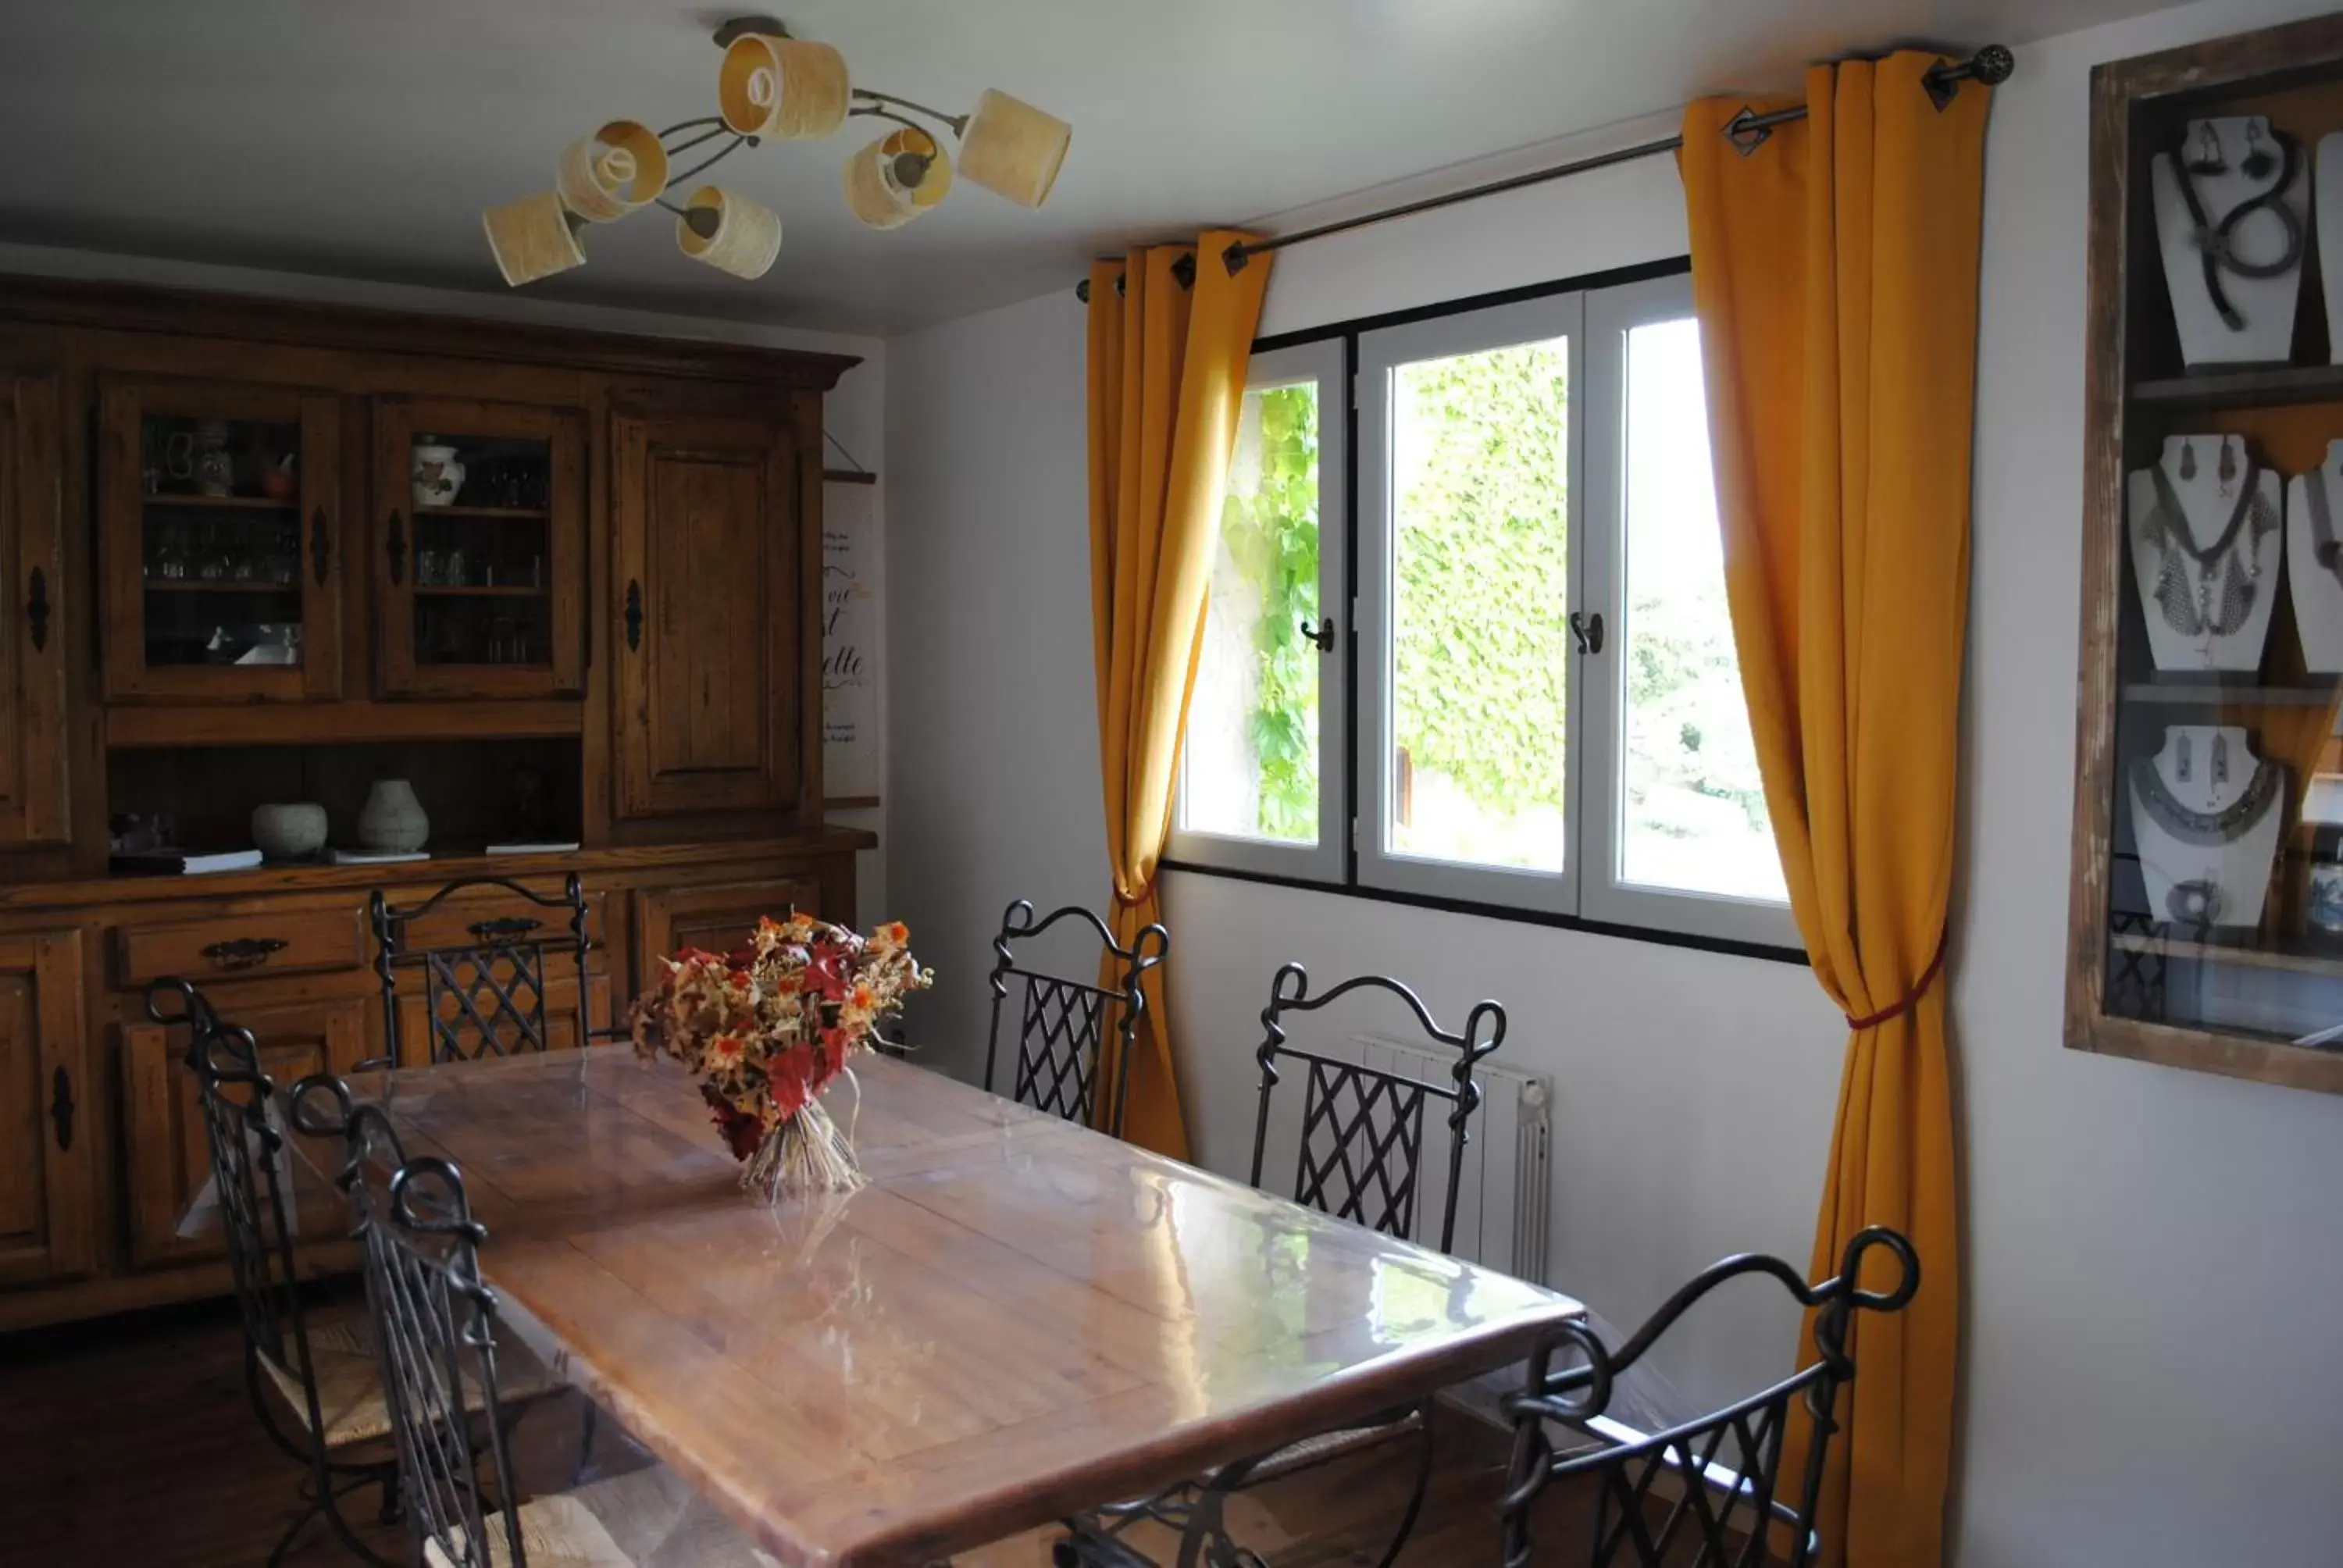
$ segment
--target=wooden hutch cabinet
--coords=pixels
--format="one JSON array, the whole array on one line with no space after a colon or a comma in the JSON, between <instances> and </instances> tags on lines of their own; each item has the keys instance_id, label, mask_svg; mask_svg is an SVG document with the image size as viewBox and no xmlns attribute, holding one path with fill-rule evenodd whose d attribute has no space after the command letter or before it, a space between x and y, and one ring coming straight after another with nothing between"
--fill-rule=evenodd
<instances>
[{"instance_id":1,"label":"wooden hutch cabinet","mask_svg":"<svg viewBox=\"0 0 2343 1568\"><path fill-rule=\"evenodd\" d=\"M227 1285L183 1037L146 1019L144 990L166 974L202 983L225 1016L253 1030L277 1077L347 1067L389 1045L365 906L372 890L411 904L455 879L494 875L552 895L574 871L588 890L591 949L583 985L566 950L548 953L547 1027L555 1050L616 1019L664 952L683 942L716 943L790 907L852 921L853 856L871 837L823 824L819 692L821 403L851 358L95 286L0 278L0 572L14 600L0 641L0 1330L223 1292ZM405 778L432 819L427 860L393 864L277 863L206 876L127 876L109 870L116 834L156 829L190 851L248 847L254 807L318 801L335 848L356 848L356 818L375 779ZM329 1192L300 1192L304 1257L319 1271L348 1267ZM448 928L540 911L496 890L465 894L434 916ZM421 1060L423 1000L403 983L397 1004L405 1058Z\"/></svg>"}]
</instances>

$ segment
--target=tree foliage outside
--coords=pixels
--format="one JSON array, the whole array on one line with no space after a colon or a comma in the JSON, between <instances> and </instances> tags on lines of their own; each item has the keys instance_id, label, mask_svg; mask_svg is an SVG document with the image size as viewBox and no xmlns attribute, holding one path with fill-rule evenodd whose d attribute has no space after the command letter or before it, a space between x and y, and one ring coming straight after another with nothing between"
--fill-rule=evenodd
<instances>
[{"instance_id":1,"label":"tree foliage outside","mask_svg":"<svg viewBox=\"0 0 2343 1568\"><path fill-rule=\"evenodd\" d=\"M1413 777L1412 821L1394 827L1395 849L1508 863L1560 867L1568 666L1568 346L1559 339L1403 365L1392 377L1394 486L1393 706L1393 744L1405 751Z\"/></svg>"},{"instance_id":2,"label":"tree foliage outside","mask_svg":"<svg viewBox=\"0 0 2343 1568\"><path fill-rule=\"evenodd\" d=\"M1319 793L1319 649L1300 636L1300 622L1317 618L1319 603L1318 414L1315 385L1271 388L1252 395L1258 400L1261 440L1257 487L1232 489L1223 505L1222 544L1245 579L1260 590L1262 603L1253 630L1258 693L1246 729L1257 768L1258 831L1267 838L1308 840L1317 832Z\"/></svg>"}]
</instances>

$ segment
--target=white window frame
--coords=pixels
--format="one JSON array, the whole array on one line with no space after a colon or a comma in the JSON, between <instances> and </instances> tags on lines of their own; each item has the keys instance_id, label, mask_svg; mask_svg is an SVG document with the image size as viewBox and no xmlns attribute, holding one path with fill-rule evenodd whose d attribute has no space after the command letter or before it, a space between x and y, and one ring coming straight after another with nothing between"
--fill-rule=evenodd
<instances>
[{"instance_id":1,"label":"white window frame","mask_svg":"<svg viewBox=\"0 0 2343 1568\"><path fill-rule=\"evenodd\" d=\"M1393 782L1384 760L1393 757L1392 709L1393 508L1391 480L1393 371L1403 365L1561 337L1567 338L1569 415L1565 523L1570 599L1579 603L1586 558L1580 543L1585 437L1578 408L1585 387L1584 295L1571 291L1362 333L1358 340L1356 387L1359 448L1358 598L1353 616L1358 629L1358 703L1353 766L1359 810L1355 858L1357 880L1363 886L1417 895L1563 914L1575 913L1579 900L1578 814L1584 769L1577 716L1582 661L1574 658L1567 676L1564 747L1565 862L1558 872L1469 865L1395 853L1383 841Z\"/></svg>"},{"instance_id":2,"label":"white window frame","mask_svg":"<svg viewBox=\"0 0 2343 1568\"><path fill-rule=\"evenodd\" d=\"M1584 736L1574 755L1584 759L1585 776L1600 786L1572 795L1573 833L1581 863L1579 913L1590 920L1754 944L1797 947L1801 941L1787 903L1626 881L1618 872L1626 817L1624 729L1627 661L1622 655L1629 628L1625 593L1627 560L1626 429L1628 332L1638 327L1694 315L1690 277L1679 275L1592 292L1586 295L1587 397L1572 399L1572 416L1587 439L1584 510L1573 509L1573 547L1587 568L1578 601L1601 614L1605 634L1600 654L1578 657L1571 690L1573 727Z\"/></svg>"},{"instance_id":3,"label":"white window frame","mask_svg":"<svg viewBox=\"0 0 2343 1568\"><path fill-rule=\"evenodd\" d=\"M1347 506L1349 403L1344 370L1345 341L1336 337L1252 356L1248 373L1247 392L1314 382L1318 390L1319 432L1320 615L1333 623L1334 647L1320 654L1319 727L1320 803L1317 842L1307 845L1207 832L1181 827L1181 804L1176 799L1166 855L1175 862L1339 885L1344 877L1349 832L1343 726L1347 709L1350 628L1345 613L1350 524ZM1302 634L1300 626L1285 629L1298 639ZM1181 782L1188 762L1183 749Z\"/></svg>"}]
</instances>

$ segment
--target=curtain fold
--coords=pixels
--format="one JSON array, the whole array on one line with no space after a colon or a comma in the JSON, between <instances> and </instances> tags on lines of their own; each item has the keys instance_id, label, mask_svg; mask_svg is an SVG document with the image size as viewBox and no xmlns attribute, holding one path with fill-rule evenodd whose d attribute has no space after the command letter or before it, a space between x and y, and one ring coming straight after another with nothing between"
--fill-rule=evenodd
<instances>
[{"instance_id":1,"label":"curtain fold","mask_svg":"<svg viewBox=\"0 0 2343 1568\"><path fill-rule=\"evenodd\" d=\"M1907 1568L1940 1563L1961 1312L1958 1177L1943 960L1955 849L1958 705L1966 617L1983 149L1990 88L1966 82L1940 109L1922 81L1938 55L1901 51L1884 60L1815 65L1805 78L1806 119L1785 123L1746 156L1720 132L1746 100L1712 98L1686 110L1682 154L1731 615L1769 809L1800 933L1816 977L1851 1027L1813 1250L1815 1277L1835 1271L1846 1240L1867 1224L1889 1224L1910 1237L1923 1263L1920 1292L1902 1315L1859 1318L1855 1382L1841 1401L1818 1520L1826 1563ZM1800 1365L1814 1359L1810 1321L1799 1344Z\"/></svg>"},{"instance_id":2,"label":"curtain fold","mask_svg":"<svg viewBox=\"0 0 2343 1568\"><path fill-rule=\"evenodd\" d=\"M1216 229L1190 246L1151 247L1091 266L1088 311L1089 425L1093 632L1101 773L1113 895L1110 924L1125 946L1161 913L1156 882L1199 648L1226 474L1271 262L1262 255L1232 276L1221 259L1226 246L1255 236ZM1181 1159L1187 1155L1161 966L1144 979L1146 1004L1130 1066L1124 1135L1137 1144ZM1112 1035L1099 1069L1111 1085L1121 1072ZM1118 965L1108 959L1100 983L1111 988ZM1182 282L1183 258L1192 266L1192 285Z\"/></svg>"}]
</instances>

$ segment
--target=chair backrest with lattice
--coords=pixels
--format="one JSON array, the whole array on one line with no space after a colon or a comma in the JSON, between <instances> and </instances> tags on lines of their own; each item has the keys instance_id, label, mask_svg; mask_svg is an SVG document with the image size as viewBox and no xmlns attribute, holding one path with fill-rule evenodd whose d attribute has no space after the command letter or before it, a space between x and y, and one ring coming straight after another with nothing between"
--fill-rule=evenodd
<instances>
[{"instance_id":1,"label":"chair backrest with lattice","mask_svg":"<svg viewBox=\"0 0 2343 1568\"><path fill-rule=\"evenodd\" d=\"M307 1401L310 1432L325 1430L295 1271L288 1156L271 1079L260 1068L256 1039L249 1030L224 1021L200 989L181 978L166 978L151 984L145 998L147 1016L166 1030L185 1028L189 1037L184 1063L196 1081L198 1108L232 1288L244 1326L249 1353L265 1359L298 1382Z\"/></svg>"},{"instance_id":2,"label":"chair backrest with lattice","mask_svg":"<svg viewBox=\"0 0 2343 1568\"><path fill-rule=\"evenodd\" d=\"M1011 1098L1057 1117L1121 1134L1132 1047L1146 1006L1142 980L1168 955L1169 933L1160 922L1143 928L1126 949L1094 913L1080 906L1065 906L1036 922L1032 903L1022 899L1010 905L993 945L997 959L990 977L993 1000L984 1081L993 1090L1006 1008L1015 1001L1015 1046ZM1081 980L1053 975L1021 963L1013 944L1033 941L1063 920L1087 926L1120 966L1112 989L1096 983L1097 972ZM1110 1027L1117 1041L1111 1085L1100 1081Z\"/></svg>"},{"instance_id":3,"label":"chair backrest with lattice","mask_svg":"<svg viewBox=\"0 0 2343 1568\"><path fill-rule=\"evenodd\" d=\"M557 948L568 951L575 965L581 1047L599 1032L589 1028L589 913L579 877L572 873L558 898L539 893L510 879L478 877L450 882L417 905L393 906L380 889L370 896L369 908L384 1011L387 1049L394 1064L403 1057L399 977L406 970L422 972L429 1061L455 1061L548 1049L548 957ZM496 889L561 915L565 930L557 933L533 916L511 914L482 919L468 927L470 943L418 948L412 940L415 927L456 895L482 889Z\"/></svg>"},{"instance_id":4,"label":"chair backrest with lattice","mask_svg":"<svg viewBox=\"0 0 2343 1568\"><path fill-rule=\"evenodd\" d=\"M371 1324L401 1479L401 1498L419 1558L452 1568L527 1568L497 1370L497 1301L479 1272L478 1252L488 1233L473 1217L460 1171L436 1155L409 1159L390 1121L376 1104L354 1104L346 1085L324 1073L304 1081L295 1091L293 1123L307 1135L342 1137L346 1158L337 1182L348 1195L362 1253Z\"/></svg>"},{"instance_id":5,"label":"chair backrest with lattice","mask_svg":"<svg viewBox=\"0 0 2343 1568\"><path fill-rule=\"evenodd\" d=\"M1270 1142L1273 1096L1288 1061L1304 1064L1294 1181L1291 1193L1295 1201L1403 1239L1415 1238L1417 1205L1423 1192L1427 1103L1443 1104L1448 1148L1437 1246L1453 1251L1465 1151L1482 1097L1473 1071L1503 1040L1507 1020L1502 1004L1487 1000L1473 1006L1461 1031L1443 1030L1413 989L1392 978L1370 974L1349 979L1313 998L1303 966L1289 961L1273 977L1272 1000L1262 1014L1265 1038L1256 1052L1262 1076L1250 1181L1262 1187ZM1285 1022L1292 1014L1312 1013L1361 991L1395 998L1435 1050L1454 1052L1453 1066L1443 1081L1292 1045Z\"/></svg>"},{"instance_id":6,"label":"chair backrest with lattice","mask_svg":"<svg viewBox=\"0 0 2343 1568\"><path fill-rule=\"evenodd\" d=\"M1816 1552L1814 1519L1840 1392L1855 1376L1850 1329L1855 1312L1899 1312L1919 1287L1919 1262L1909 1242L1895 1231L1873 1226L1850 1240L1836 1277L1812 1287L1787 1262L1767 1255L1742 1254L1712 1265L1681 1289L1614 1352L1582 1319L1548 1336L1530 1361L1526 1387L1503 1402L1515 1427L1513 1454L1502 1510L1505 1568L1555 1560L1535 1553L1528 1522L1533 1503L1549 1483L1567 1477L1594 1476L1597 1488L1589 1559L1592 1568L1697 1563L1720 1568L1764 1568L1779 1560L1804 1568ZM1605 1412L1616 1382L1694 1305L1730 1280L1747 1275L1770 1276L1813 1314L1815 1361L1759 1393L1629 1443L1555 1454L1548 1422L1583 1426ZM1792 1401L1805 1401L1814 1433L1801 1458L1787 1440ZM1872 1273L1883 1289L1861 1288L1865 1255L1883 1253Z\"/></svg>"}]
</instances>

